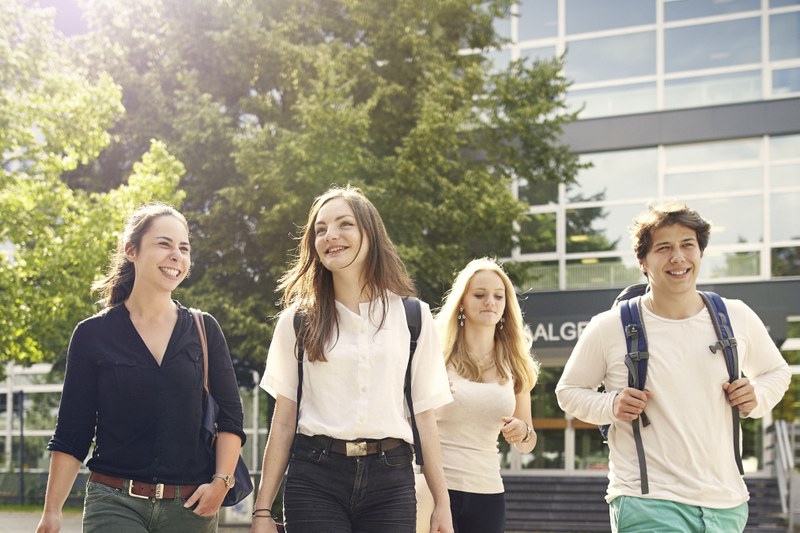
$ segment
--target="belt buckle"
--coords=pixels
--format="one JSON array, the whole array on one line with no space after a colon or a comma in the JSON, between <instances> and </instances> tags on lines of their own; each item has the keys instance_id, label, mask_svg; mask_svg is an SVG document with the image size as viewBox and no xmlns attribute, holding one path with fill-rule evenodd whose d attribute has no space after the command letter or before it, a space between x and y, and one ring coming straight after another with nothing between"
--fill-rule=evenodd
<instances>
[{"instance_id":1,"label":"belt buckle","mask_svg":"<svg viewBox=\"0 0 800 533\"><path fill-rule=\"evenodd\" d=\"M348 441L346 444L346 456L367 456L367 441L358 441L352 442Z\"/></svg>"},{"instance_id":2,"label":"belt buckle","mask_svg":"<svg viewBox=\"0 0 800 533\"><path fill-rule=\"evenodd\" d=\"M155 485L155 492L154 499L163 499L164 487L164 483L159 483ZM149 499L149 495L138 495L133 492L134 486L134 481L130 479L128 493L132 497L144 499Z\"/></svg>"}]
</instances>

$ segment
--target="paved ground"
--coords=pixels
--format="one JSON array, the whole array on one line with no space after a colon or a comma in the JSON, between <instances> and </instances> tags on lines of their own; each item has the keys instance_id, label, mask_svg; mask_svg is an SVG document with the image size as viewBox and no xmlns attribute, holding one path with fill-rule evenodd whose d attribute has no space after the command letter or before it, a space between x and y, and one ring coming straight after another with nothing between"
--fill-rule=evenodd
<instances>
[{"instance_id":1,"label":"paved ground","mask_svg":"<svg viewBox=\"0 0 800 533\"><path fill-rule=\"evenodd\" d=\"M40 517L39 512L30 512L0 511L0 533L34 533ZM64 514L62 533L81 533L81 513L70 512ZM244 526L238 526L234 527L219 527L219 533L243 533L247 531Z\"/></svg>"}]
</instances>

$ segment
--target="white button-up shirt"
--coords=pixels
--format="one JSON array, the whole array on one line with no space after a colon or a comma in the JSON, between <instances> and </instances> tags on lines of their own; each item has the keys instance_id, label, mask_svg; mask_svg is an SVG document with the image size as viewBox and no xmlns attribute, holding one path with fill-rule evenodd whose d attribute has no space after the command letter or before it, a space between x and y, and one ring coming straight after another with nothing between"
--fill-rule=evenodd
<instances>
[{"instance_id":1,"label":"white button-up shirt","mask_svg":"<svg viewBox=\"0 0 800 533\"><path fill-rule=\"evenodd\" d=\"M404 393L404 379L409 356L410 336L401 297L389 294L389 310L382 328L378 329L382 312L380 300L375 302L371 318L369 313L370 303L361 303L358 315L337 301L336 307L339 318L339 336L328 343L325 351L327 362L309 363L306 356L303 362L303 391L300 408L299 432L308 435L323 435L346 440L394 437L413 442ZM439 407L452 400L441 348L428 305L421 301L422 326L411 368L412 399L416 413ZM279 316L268 355L266 371L259 385L274 397L281 395L295 402L298 378L293 321L295 309L290 307Z\"/></svg>"}]
</instances>

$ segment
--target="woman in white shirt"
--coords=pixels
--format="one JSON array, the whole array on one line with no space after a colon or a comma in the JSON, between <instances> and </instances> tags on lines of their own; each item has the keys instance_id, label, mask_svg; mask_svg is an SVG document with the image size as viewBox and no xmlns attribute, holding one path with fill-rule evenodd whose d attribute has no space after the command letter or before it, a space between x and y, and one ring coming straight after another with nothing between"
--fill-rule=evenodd
<instances>
[{"instance_id":1,"label":"woman in white shirt","mask_svg":"<svg viewBox=\"0 0 800 533\"><path fill-rule=\"evenodd\" d=\"M437 409L436 416L442 448L442 459L449 495L455 533L502 533L505 529L505 501L497 442L499 434L522 453L529 453L534 449L537 439L532 423L530 394L538 376L538 366L530 354L531 336L524 323L512 283L500 265L487 257L471 261L458 275L435 321L441 338L454 401ZM417 531L427 533L424 516L429 501L424 483L419 480L420 517Z\"/></svg>"},{"instance_id":2,"label":"woman in white shirt","mask_svg":"<svg viewBox=\"0 0 800 533\"><path fill-rule=\"evenodd\" d=\"M413 532L415 527L415 508L412 437L403 391L410 339L402 298L414 295L414 287L375 207L357 188L333 188L317 198L311 208L294 264L280 280L284 306L276 325L261 386L277 400L264 456L261 482L250 532L276 532L270 511L286 470L283 505L286 532ZM432 531L453 532L448 497L443 475L434 409L452 400L437 336L428 305L423 303L421 330L411 369L411 391L424 457L426 477L434 495L435 509L430 521ZM294 317L299 312L304 316L300 330L303 349L302 394L298 411L297 399L298 371Z\"/></svg>"}]
</instances>

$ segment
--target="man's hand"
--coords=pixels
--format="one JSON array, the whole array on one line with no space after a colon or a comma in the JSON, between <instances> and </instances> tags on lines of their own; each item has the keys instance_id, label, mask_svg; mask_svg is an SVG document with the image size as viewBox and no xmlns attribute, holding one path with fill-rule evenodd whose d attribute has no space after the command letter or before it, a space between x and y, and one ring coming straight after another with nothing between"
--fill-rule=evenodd
<instances>
[{"instance_id":1,"label":"man's hand","mask_svg":"<svg viewBox=\"0 0 800 533\"><path fill-rule=\"evenodd\" d=\"M723 383L722 387L727 397L729 405L738 407L741 415L745 417L758 405L754 387L750 382L748 378L740 378L731 383L727 382Z\"/></svg>"},{"instance_id":2,"label":"man's hand","mask_svg":"<svg viewBox=\"0 0 800 533\"><path fill-rule=\"evenodd\" d=\"M641 391L630 387L626 387L619 392L616 396L613 403L613 414L618 420L632 421L638 418L644 410L648 401L653 397L653 393L647 390Z\"/></svg>"}]
</instances>

